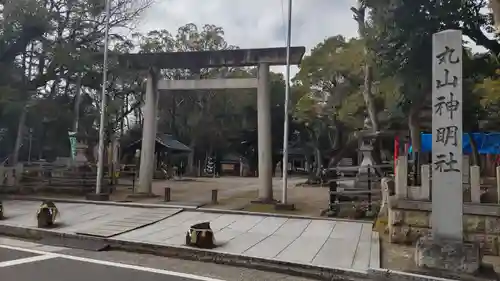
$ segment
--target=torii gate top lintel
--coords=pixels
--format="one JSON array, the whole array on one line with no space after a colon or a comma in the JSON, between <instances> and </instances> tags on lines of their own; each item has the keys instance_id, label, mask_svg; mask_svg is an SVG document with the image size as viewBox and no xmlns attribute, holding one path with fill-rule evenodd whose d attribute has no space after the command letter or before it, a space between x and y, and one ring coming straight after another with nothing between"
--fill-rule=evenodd
<instances>
[{"instance_id":1,"label":"torii gate top lintel","mask_svg":"<svg viewBox=\"0 0 500 281\"><path fill-rule=\"evenodd\" d=\"M278 47L274 48L240 49L190 52L141 53L129 54L125 54L109 53L111 59L117 59L121 67L139 70L146 70L152 67L159 69L195 69L206 68L229 67L240 67L255 66L264 63L271 66L276 65L286 65L286 47ZM300 47L291 47L290 52L290 64L295 65L299 65L305 52L305 47ZM102 59L102 54L98 54L96 59Z\"/></svg>"}]
</instances>

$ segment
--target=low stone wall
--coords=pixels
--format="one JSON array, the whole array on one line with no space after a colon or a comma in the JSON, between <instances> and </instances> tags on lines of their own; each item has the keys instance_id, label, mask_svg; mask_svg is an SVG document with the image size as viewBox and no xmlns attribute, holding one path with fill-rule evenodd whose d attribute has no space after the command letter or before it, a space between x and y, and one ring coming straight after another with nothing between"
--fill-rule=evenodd
<instances>
[{"instance_id":1,"label":"low stone wall","mask_svg":"<svg viewBox=\"0 0 500 281\"><path fill-rule=\"evenodd\" d=\"M389 235L391 243L402 243L413 244L422 236L429 235L431 226L431 201L415 201L393 198L391 198L389 203L388 224ZM479 242L484 254L500 256L500 206L496 204L486 204L464 203L464 216L463 220L464 226L464 240L472 242Z\"/></svg>"}]
</instances>

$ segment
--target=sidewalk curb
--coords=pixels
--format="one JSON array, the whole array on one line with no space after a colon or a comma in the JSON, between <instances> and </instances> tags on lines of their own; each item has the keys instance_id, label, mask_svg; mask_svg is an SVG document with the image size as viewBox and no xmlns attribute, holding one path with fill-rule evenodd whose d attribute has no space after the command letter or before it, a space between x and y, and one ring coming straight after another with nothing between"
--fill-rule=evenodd
<instances>
[{"instance_id":1,"label":"sidewalk curb","mask_svg":"<svg viewBox=\"0 0 500 281\"><path fill-rule=\"evenodd\" d=\"M153 255L221 264L248 268L316 279L318 280L359 281L371 280L366 272L346 269L334 268L329 268L268 259L248 257L239 255L216 252L208 250L178 246L156 245L147 243L118 240L110 238L108 239L81 235L58 232L51 230L23 227L8 225L0 225L0 234L2 235L15 237L38 241L49 240L56 244L63 245L66 247L71 247L71 245L83 245L87 243L91 245L102 244L106 244L109 249L140 253L153 254Z\"/></svg>"},{"instance_id":2,"label":"sidewalk curb","mask_svg":"<svg viewBox=\"0 0 500 281\"><path fill-rule=\"evenodd\" d=\"M26 201L39 201L48 200L52 201L56 203L64 203L87 204L101 205L118 206L125 207L148 208L168 208L173 209L196 210L198 207L183 205L169 205L157 204L143 203L125 202L103 201L96 201L76 199L53 198L49 197L23 196L21 195L5 195L0 197L5 200Z\"/></svg>"}]
</instances>

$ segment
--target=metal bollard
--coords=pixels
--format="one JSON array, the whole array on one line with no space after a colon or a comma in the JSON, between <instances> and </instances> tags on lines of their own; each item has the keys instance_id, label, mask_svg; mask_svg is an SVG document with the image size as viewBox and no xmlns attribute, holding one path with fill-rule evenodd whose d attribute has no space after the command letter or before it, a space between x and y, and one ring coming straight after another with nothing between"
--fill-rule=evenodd
<instances>
[{"instance_id":1,"label":"metal bollard","mask_svg":"<svg viewBox=\"0 0 500 281\"><path fill-rule=\"evenodd\" d=\"M212 204L217 204L218 202L218 191L217 189L213 189L211 193Z\"/></svg>"},{"instance_id":2,"label":"metal bollard","mask_svg":"<svg viewBox=\"0 0 500 281\"><path fill-rule=\"evenodd\" d=\"M164 202L170 202L171 200L171 189L169 187L165 187L164 190Z\"/></svg>"}]
</instances>

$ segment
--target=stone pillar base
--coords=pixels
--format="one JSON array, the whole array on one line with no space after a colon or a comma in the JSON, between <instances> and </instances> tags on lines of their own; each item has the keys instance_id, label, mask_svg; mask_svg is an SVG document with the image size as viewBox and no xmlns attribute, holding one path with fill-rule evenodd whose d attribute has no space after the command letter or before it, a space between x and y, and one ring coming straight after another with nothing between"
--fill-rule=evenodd
<instances>
[{"instance_id":1,"label":"stone pillar base","mask_svg":"<svg viewBox=\"0 0 500 281\"><path fill-rule=\"evenodd\" d=\"M279 202L278 201L274 199L265 199L259 198L255 200L251 200L251 202L249 203L255 204L272 205L274 205Z\"/></svg>"},{"instance_id":2,"label":"stone pillar base","mask_svg":"<svg viewBox=\"0 0 500 281\"><path fill-rule=\"evenodd\" d=\"M154 198L161 197L158 195L156 195L152 193L133 193L135 194L131 194L127 195L127 199L143 199Z\"/></svg>"},{"instance_id":3,"label":"stone pillar base","mask_svg":"<svg viewBox=\"0 0 500 281\"><path fill-rule=\"evenodd\" d=\"M430 237L421 237L416 245L415 258L416 265L420 268L425 269L444 271L460 275L461 274L475 274L479 271L482 261L482 257L479 244L453 240L438 239L434 239Z\"/></svg>"},{"instance_id":4,"label":"stone pillar base","mask_svg":"<svg viewBox=\"0 0 500 281\"><path fill-rule=\"evenodd\" d=\"M294 211L296 209L294 204L288 203L289 204L284 204L280 202L275 204L275 210L290 211Z\"/></svg>"},{"instance_id":5,"label":"stone pillar base","mask_svg":"<svg viewBox=\"0 0 500 281\"><path fill-rule=\"evenodd\" d=\"M90 193L86 195L86 200L93 201L109 201L110 199L110 197L108 193L100 193L98 194L94 193Z\"/></svg>"}]
</instances>

